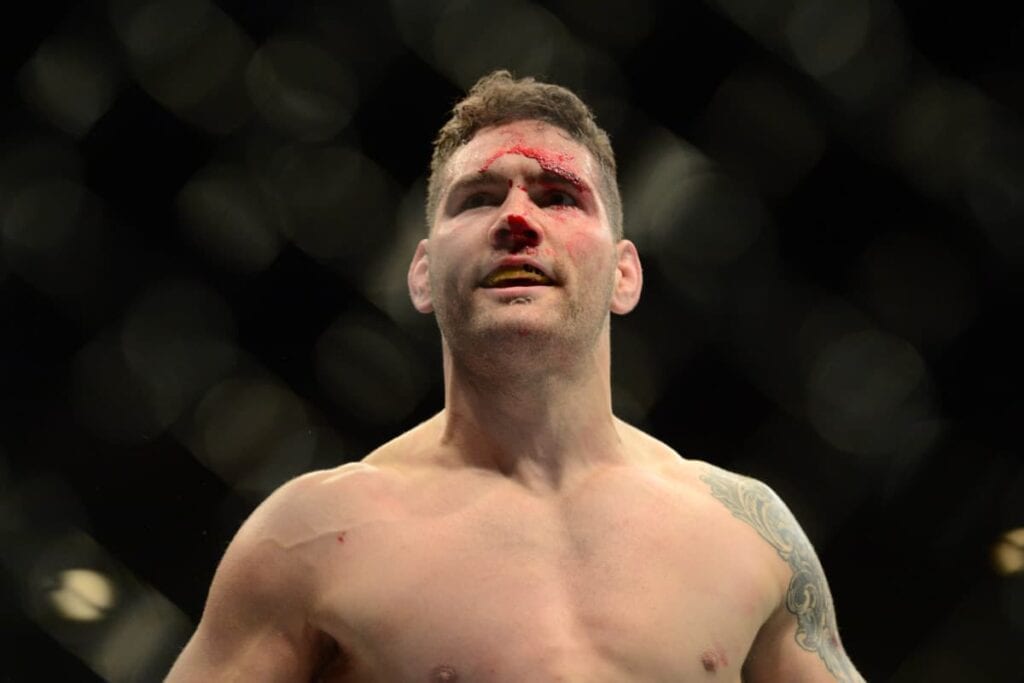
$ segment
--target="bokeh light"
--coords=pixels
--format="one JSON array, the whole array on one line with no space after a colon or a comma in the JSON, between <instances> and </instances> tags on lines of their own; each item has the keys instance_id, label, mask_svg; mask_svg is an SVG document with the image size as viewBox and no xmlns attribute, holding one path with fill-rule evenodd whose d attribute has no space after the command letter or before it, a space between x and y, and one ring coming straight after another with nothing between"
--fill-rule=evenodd
<instances>
[{"instance_id":1,"label":"bokeh light","mask_svg":"<svg viewBox=\"0 0 1024 683\"><path fill-rule=\"evenodd\" d=\"M336 321L317 339L315 354L315 364L318 380L338 406L347 413L374 424L393 424L401 421L413 411L427 390L427 376L416 353L401 336L370 320L348 317Z\"/></svg>"},{"instance_id":2,"label":"bokeh light","mask_svg":"<svg viewBox=\"0 0 1024 683\"><path fill-rule=\"evenodd\" d=\"M904 435L917 423L929 418L928 377L924 361L912 346L903 340L872 330L866 330L842 336L821 350L811 365L807 386L808 415L812 423L821 435L840 450L869 455L879 455L893 452L902 443Z\"/></svg>"},{"instance_id":3,"label":"bokeh light","mask_svg":"<svg viewBox=\"0 0 1024 683\"><path fill-rule=\"evenodd\" d=\"M1010 576L1015 575L1024 575L1024 528L1019 528L1004 532L992 546L992 562L995 569L999 574Z\"/></svg>"},{"instance_id":4,"label":"bokeh light","mask_svg":"<svg viewBox=\"0 0 1024 683\"><path fill-rule=\"evenodd\" d=\"M56 580L57 586L51 590L50 597L57 611L65 618L77 621L95 621L103 618L107 610L114 605L116 592L110 580L101 573L90 569L75 568L61 571Z\"/></svg>"},{"instance_id":5,"label":"bokeh light","mask_svg":"<svg viewBox=\"0 0 1024 683\"><path fill-rule=\"evenodd\" d=\"M261 116L278 130L298 140L311 141L327 140L337 134L348 122L355 110L357 101L353 79L344 65L309 39L298 36L282 36L267 42L256 51L247 67L245 77L250 97Z\"/></svg>"},{"instance_id":6,"label":"bokeh light","mask_svg":"<svg viewBox=\"0 0 1024 683\"><path fill-rule=\"evenodd\" d=\"M88 428L107 439L120 443L137 444L157 438L191 406L208 386L233 368L237 357L232 318L223 300L212 290L196 283L183 281L158 285L138 298L117 330L101 333L76 355L73 396L78 418Z\"/></svg>"},{"instance_id":7,"label":"bokeh light","mask_svg":"<svg viewBox=\"0 0 1024 683\"><path fill-rule=\"evenodd\" d=\"M74 137L83 137L111 106L122 78L119 66L102 43L82 37L60 36L42 43L33 56L22 68L20 75L21 88L26 101L56 127Z\"/></svg>"},{"instance_id":8,"label":"bokeh light","mask_svg":"<svg viewBox=\"0 0 1024 683\"><path fill-rule=\"evenodd\" d=\"M264 269L272 263L284 245L280 213L277 206L245 168L226 164L203 168L180 191L177 202L179 217L183 229L203 254L216 264L230 271L253 272Z\"/></svg>"},{"instance_id":9,"label":"bokeh light","mask_svg":"<svg viewBox=\"0 0 1024 683\"><path fill-rule=\"evenodd\" d=\"M135 78L150 95L168 109L190 123L215 133L227 133L242 125L250 115L251 104L246 96L243 74L253 52L252 41L220 8L204 0L186 0L182 2L167 0L113 0L110 4L110 19L124 49Z\"/></svg>"},{"instance_id":10,"label":"bokeh light","mask_svg":"<svg viewBox=\"0 0 1024 683\"><path fill-rule=\"evenodd\" d=\"M322 262L337 262L347 268L347 274L357 281L362 275L370 252L386 244L386 231L391 225L380 220L393 212L389 180L376 163L354 150L339 146L289 146L279 149L269 162L264 175L274 193L281 198L287 211L283 233L302 251Z\"/></svg>"},{"instance_id":11,"label":"bokeh light","mask_svg":"<svg viewBox=\"0 0 1024 683\"><path fill-rule=\"evenodd\" d=\"M1015 323L1024 290L1024 113L1014 10L949 9L881 0L715 0L711 2L520 0L492 6L460 0L358 4L311 0L283 3L217 3L210 0L110 0L61 6L24 5L29 20L12 21L0 173L0 382L6 398L0 416L0 580L10 607L0 620L18 646L3 664L10 680L160 681L196 623L223 549L253 507L292 476L345 464L437 412L444 391L437 324L411 307L405 282L410 256L426 232L423 210L430 141L465 88L491 67L570 85L593 108L616 148L628 237L637 243L644 264L645 292L637 310L611 322L614 411L683 454L763 479L785 499L818 550L835 595L845 645L868 680L1016 682L1024 668L1024 584L1021 580L1024 470L1019 447L1024 338ZM892 605L901 618L878 621L878 604Z\"/></svg>"},{"instance_id":12,"label":"bokeh light","mask_svg":"<svg viewBox=\"0 0 1024 683\"><path fill-rule=\"evenodd\" d=\"M317 434L304 403L285 386L271 379L258 377L232 377L211 387L196 408L192 433L187 439L195 456L218 475L242 490L257 491L264 495L291 478L309 469L317 447Z\"/></svg>"},{"instance_id":13,"label":"bokeh light","mask_svg":"<svg viewBox=\"0 0 1024 683\"><path fill-rule=\"evenodd\" d=\"M811 110L806 100L779 76L768 72L743 69L732 74L720 85L705 113L708 153L725 167L731 175L745 180L767 195L780 196L790 192L819 160L826 147L827 134Z\"/></svg>"},{"instance_id":14,"label":"bokeh light","mask_svg":"<svg viewBox=\"0 0 1024 683\"><path fill-rule=\"evenodd\" d=\"M3 252L9 268L36 287L59 300L68 302L79 308L86 306L88 297L95 292L106 264L106 243L102 202L79 182L63 178L51 178L23 186L10 197L2 227Z\"/></svg>"}]
</instances>

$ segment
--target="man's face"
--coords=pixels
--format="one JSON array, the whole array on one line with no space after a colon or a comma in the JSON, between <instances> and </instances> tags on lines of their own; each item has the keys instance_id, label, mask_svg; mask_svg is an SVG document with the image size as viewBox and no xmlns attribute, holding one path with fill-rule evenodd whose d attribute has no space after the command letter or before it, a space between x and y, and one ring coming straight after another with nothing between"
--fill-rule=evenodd
<instances>
[{"instance_id":1,"label":"man's face","mask_svg":"<svg viewBox=\"0 0 1024 683\"><path fill-rule=\"evenodd\" d=\"M596 338L610 310L616 310L615 291L621 277L620 266L623 249L635 256L635 249L626 241L615 243L603 203L597 193L600 169L588 150L559 128L538 121L520 121L484 129L450 158L430 237L420 246L409 274L414 301L421 311L435 310L443 335L454 346L461 340L477 343L529 337Z\"/></svg>"}]
</instances>

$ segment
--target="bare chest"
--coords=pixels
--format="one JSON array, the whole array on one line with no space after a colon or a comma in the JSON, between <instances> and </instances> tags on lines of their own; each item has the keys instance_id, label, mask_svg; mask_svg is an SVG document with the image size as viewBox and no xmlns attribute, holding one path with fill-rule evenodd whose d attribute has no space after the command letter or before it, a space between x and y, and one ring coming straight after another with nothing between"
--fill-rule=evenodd
<instances>
[{"instance_id":1,"label":"bare chest","mask_svg":"<svg viewBox=\"0 0 1024 683\"><path fill-rule=\"evenodd\" d=\"M740 538L730 533L713 506L656 486L596 487L558 507L532 505L500 492L483 493L460 504L413 510L339 531L324 552L318 626L348 645L370 680L546 681L638 681L739 680L739 670L757 630L770 613L770 578Z\"/></svg>"}]
</instances>

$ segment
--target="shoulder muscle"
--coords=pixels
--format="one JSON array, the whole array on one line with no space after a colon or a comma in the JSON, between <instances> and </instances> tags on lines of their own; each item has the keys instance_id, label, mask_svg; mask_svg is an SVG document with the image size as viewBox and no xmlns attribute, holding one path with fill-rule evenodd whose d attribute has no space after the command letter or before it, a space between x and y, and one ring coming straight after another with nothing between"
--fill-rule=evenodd
<instances>
[{"instance_id":1,"label":"shoulder muscle","mask_svg":"<svg viewBox=\"0 0 1024 683\"><path fill-rule=\"evenodd\" d=\"M286 483L259 505L241 527L227 548L214 576L199 626L172 670L168 680L235 680L241 671L262 672L266 680L288 680L304 676L311 667L318 636L307 621L315 595L315 575L304 547L323 535L331 533L338 509L339 490L345 488L346 481L369 466L353 465L330 471L310 473Z\"/></svg>"},{"instance_id":2,"label":"shoulder muscle","mask_svg":"<svg viewBox=\"0 0 1024 683\"><path fill-rule=\"evenodd\" d=\"M709 465L704 468L699 478L708 486L711 495L736 518L748 525L770 546L789 569L783 604L785 611L783 618L768 623L764 627L770 630L777 625L778 639L766 634L764 648L772 651L751 654L789 670L792 680L813 680L813 677L796 677L791 667L799 667L802 657L793 656L794 643L804 653L814 654L837 681L852 682L861 680L843 650L840 642L832 598L822 566L810 542L791 511L772 489L758 480L728 472Z\"/></svg>"}]
</instances>

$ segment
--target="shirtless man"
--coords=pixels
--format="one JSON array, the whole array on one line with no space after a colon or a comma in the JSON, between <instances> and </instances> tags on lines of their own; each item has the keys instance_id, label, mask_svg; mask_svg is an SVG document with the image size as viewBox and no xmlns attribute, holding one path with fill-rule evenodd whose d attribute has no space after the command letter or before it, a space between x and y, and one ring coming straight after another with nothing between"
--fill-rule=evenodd
<instances>
[{"instance_id":1,"label":"shirtless man","mask_svg":"<svg viewBox=\"0 0 1024 683\"><path fill-rule=\"evenodd\" d=\"M812 547L784 503L764 484L682 456L611 413L609 313L626 314L639 300L643 275L635 246L622 236L622 216L611 145L582 101L563 88L497 72L482 79L459 105L435 144L427 204L429 231L413 256L407 283L416 309L435 314L443 339L445 407L439 414L355 463L298 477L272 494L241 527L216 572L199 627L168 676L171 683L232 681L533 682L857 682L862 680L841 647L828 585Z\"/></svg>"}]
</instances>

